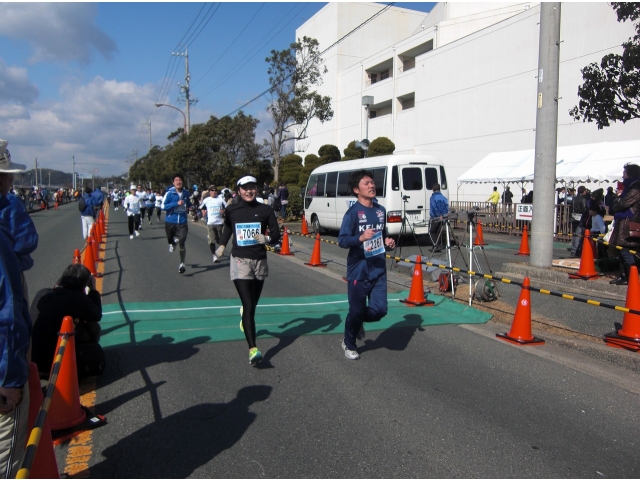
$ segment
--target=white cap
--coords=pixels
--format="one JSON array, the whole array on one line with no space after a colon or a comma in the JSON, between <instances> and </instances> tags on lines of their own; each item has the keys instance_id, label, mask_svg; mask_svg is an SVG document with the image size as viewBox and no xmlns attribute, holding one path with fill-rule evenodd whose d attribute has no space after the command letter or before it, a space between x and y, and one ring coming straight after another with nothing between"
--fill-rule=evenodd
<instances>
[{"instance_id":1,"label":"white cap","mask_svg":"<svg viewBox=\"0 0 640 480\"><path fill-rule=\"evenodd\" d=\"M242 186L249 183L257 183L257 181L255 177L251 176L244 176L237 181L237 186Z\"/></svg>"},{"instance_id":2,"label":"white cap","mask_svg":"<svg viewBox=\"0 0 640 480\"><path fill-rule=\"evenodd\" d=\"M7 149L8 141L4 140L0 140L0 173L17 173L22 172L26 170L26 165L18 164L11 161L11 156L9 150Z\"/></svg>"}]
</instances>

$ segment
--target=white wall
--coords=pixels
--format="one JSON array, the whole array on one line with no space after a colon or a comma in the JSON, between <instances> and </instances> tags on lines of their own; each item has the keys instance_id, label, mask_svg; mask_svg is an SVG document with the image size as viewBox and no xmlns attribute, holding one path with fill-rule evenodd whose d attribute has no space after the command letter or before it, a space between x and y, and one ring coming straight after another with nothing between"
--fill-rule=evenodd
<instances>
[{"instance_id":1,"label":"white wall","mask_svg":"<svg viewBox=\"0 0 640 480\"><path fill-rule=\"evenodd\" d=\"M536 85L539 30L539 5L532 6L514 15L516 7L503 4L478 4L483 8L460 3L437 4L434 10L444 20L423 30L420 26L428 22L423 17L420 24L411 26L412 36L388 42L386 46L338 71L331 69L325 81L331 85L333 99L335 115L333 120L323 125L313 122L310 126L307 153L315 153L322 144L333 143L343 150L350 141L364 138L366 122L365 111L361 104L362 95L373 95L376 103L393 100L393 114L369 120L369 140L385 135L396 143L396 152L416 152L432 154L443 161L447 169L451 199L482 201L488 197L493 186L463 185L456 192L457 178L490 152L530 149L535 147ZM600 3L562 3L558 146L640 138L640 121L636 120L599 130L594 123L575 122L567 113L578 101L577 90L582 81L580 69L592 62L598 62L607 53L621 53L621 44L634 34L632 23L618 23L614 12L608 4ZM393 78L368 86L362 71L430 39L434 40L436 49L416 57L416 68L400 73L395 68ZM415 107L404 111L396 107L396 97L410 93L415 90ZM445 28L437 25L453 25L456 20L459 27L456 34L463 37L442 45ZM472 33L463 30L492 18L497 22ZM350 41L354 44L366 43L368 36L359 37L357 32ZM339 50L345 57L350 50ZM305 34L314 36L309 28Z\"/></svg>"}]
</instances>

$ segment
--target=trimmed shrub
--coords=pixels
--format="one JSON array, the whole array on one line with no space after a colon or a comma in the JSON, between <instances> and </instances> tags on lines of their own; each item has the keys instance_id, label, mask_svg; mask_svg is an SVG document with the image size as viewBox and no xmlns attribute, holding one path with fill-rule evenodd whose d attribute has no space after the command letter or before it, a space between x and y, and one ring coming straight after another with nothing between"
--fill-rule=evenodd
<instances>
[{"instance_id":1,"label":"trimmed shrub","mask_svg":"<svg viewBox=\"0 0 640 480\"><path fill-rule=\"evenodd\" d=\"M313 154L310 154L305 157L305 162L303 167L299 176L298 185L303 189L305 188L309 177L312 171L316 168L322 164L321 159L317 156Z\"/></svg>"},{"instance_id":2,"label":"trimmed shrub","mask_svg":"<svg viewBox=\"0 0 640 480\"><path fill-rule=\"evenodd\" d=\"M378 137L371 142L369 148L367 152L367 158L385 155L392 155L395 149L395 144L391 140L386 137Z\"/></svg>"},{"instance_id":3,"label":"trimmed shrub","mask_svg":"<svg viewBox=\"0 0 640 480\"><path fill-rule=\"evenodd\" d=\"M363 149L355 147L355 141L351 141L348 145L344 150L345 156L341 159L342 161L358 159L364 158L365 152Z\"/></svg>"},{"instance_id":4,"label":"trimmed shrub","mask_svg":"<svg viewBox=\"0 0 640 480\"><path fill-rule=\"evenodd\" d=\"M280 165L280 170L279 174L280 180L286 183L286 184L297 185L302 168L302 158L298 155L293 154L289 154L282 158Z\"/></svg>"},{"instance_id":5,"label":"trimmed shrub","mask_svg":"<svg viewBox=\"0 0 640 480\"><path fill-rule=\"evenodd\" d=\"M340 151L336 145L327 144L320 147L318 154L320 158L322 164L332 163L341 159Z\"/></svg>"}]
</instances>

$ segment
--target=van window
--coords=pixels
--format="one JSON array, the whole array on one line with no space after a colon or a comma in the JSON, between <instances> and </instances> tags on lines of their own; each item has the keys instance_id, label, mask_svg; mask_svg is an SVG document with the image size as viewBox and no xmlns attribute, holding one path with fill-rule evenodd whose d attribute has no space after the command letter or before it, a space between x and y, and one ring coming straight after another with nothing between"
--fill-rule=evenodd
<instances>
[{"instance_id":1,"label":"van window","mask_svg":"<svg viewBox=\"0 0 640 480\"><path fill-rule=\"evenodd\" d=\"M386 167L376 168L370 170L373 175L373 179L375 183L376 187L376 198L383 198L385 190L384 185L385 187Z\"/></svg>"},{"instance_id":2,"label":"van window","mask_svg":"<svg viewBox=\"0 0 640 480\"><path fill-rule=\"evenodd\" d=\"M339 172L338 179L338 196L352 196L353 192L349 188L349 178L353 172L349 171L345 171L343 172Z\"/></svg>"},{"instance_id":3,"label":"van window","mask_svg":"<svg viewBox=\"0 0 640 480\"><path fill-rule=\"evenodd\" d=\"M398 191L400 187L399 186L399 181L398 166L393 166L392 169L392 190L394 191Z\"/></svg>"},{"instance_id":4,"label":"van window","mask_svg":"<svg viewBox=\"0 0 640 480\"><path fill-rule=\"evenodd\" d=\"M444 166L440 166L440 170L441 188L442 190L446 190L448 189L447 185L447 181L445 171Z\"/></svg>"},{"instance_id":5,"label":"van window","mask_svg":"<svg viewBox=\"0 0 640 480\"><path fill-rule=\"evenodd\" d=\"M403 190L406 191L423 190L422 173L420 167L406 167L402 169L402 180Z\"/></svg>"},{"instance_id":6,"label":"van window","mask_svg":"<svg viewBox=\"0 0 640 480\"><path fill-rule=\"evenodd\" d=\"M324 197L325 187L326 174L316 174L310 176L307 187L306 196L314 197L315 196Z\"/></svg>"},{"instance_id":7,"label":"van window","mask_svg":"<svg viewBox=\"0 0 640 480\"><path fill-rule=\"evenodd\" d=\"M433 185L437 183L438 183L438 179L437 172L436 168L432 167L428 167L426 168L425 169L425 181L426 189L428 190L432 190Z\"/></svg>"},{"instance_id":8,"label":"van window","mask_svg":"<svg viewBox=\"0 0 640 480\"><path fill-rule=\"evenodd\" d=\"M337 184L338 172L332 172L327 174L326 188L325 191L326 197L336 197L337 188Z\"/></svg>"}]
</instances>

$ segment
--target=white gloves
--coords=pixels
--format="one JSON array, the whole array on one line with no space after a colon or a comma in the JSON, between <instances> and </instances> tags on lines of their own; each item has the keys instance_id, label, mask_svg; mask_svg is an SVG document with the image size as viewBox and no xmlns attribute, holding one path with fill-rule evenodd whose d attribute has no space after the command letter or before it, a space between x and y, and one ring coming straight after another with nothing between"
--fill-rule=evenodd
<instances>
[{"instance_id":1,"label":"white gloves","mask_svg":"<svg viewBox=\"0 0 640 480\"><path fill-rule=\"evenodd\" d=\"M270 243L270 237L262 234L256 234L254 237L254 239L258 241L259 245L260 244Z\"/></svg>"},{"instance_id":2,"label":"white gloves","mask_svg":"<svg viewBox=\"0 0 640 480\"><path fill-rule=\"evenodd\" d=\"M224 245L220 245L216 250L215 253L217 257L222 257L224 253L225 249L225 247Z\"/></svg>"}]
</instances>

